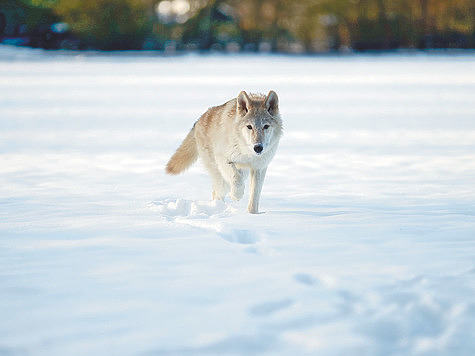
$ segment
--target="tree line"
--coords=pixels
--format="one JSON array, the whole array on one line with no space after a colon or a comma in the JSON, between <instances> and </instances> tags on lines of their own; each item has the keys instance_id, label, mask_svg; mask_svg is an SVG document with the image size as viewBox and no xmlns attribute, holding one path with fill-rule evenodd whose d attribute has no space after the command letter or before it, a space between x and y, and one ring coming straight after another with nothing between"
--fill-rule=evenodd
<instances>
[{"instance_id":1,"label":"tree line","mask_svg":"<svg viewBox=\"0 0 475 356\"><path fill-rule=\"evenodd\" d=\"M23 22L26 33L36 33L41 26L46 33L47 26L64 22L63 41L56 41L53 47L75 46L81 49L92 48L106 50L143 49L158 50L202 50L304 52L322 52L332 50L388 50L400 48L475 48L475 2L471 0L304 0L300 1L278 0L63 0L0 0L0 14L4 8L18 6L23 12L15 21Z\"/></svg>"}]
</instances>

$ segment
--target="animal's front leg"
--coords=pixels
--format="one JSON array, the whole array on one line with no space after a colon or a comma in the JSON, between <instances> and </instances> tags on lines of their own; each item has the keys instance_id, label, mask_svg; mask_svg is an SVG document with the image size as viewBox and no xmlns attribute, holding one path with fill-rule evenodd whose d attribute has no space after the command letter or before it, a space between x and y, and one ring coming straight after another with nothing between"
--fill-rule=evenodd
<instances>
[{"instance_id":1,"label":"animal's front leg","mask_svg":"<svg viewBox=\"0 0 475 356\"><path fill-rule=\"evenodd\" d=\"M266 168L258 170L259 169L251 169L250 174L250 197L248 207L248 213L258 214L259 202L260 196L266 172Z\"/></svg>"},{"instance_id":2,"label":"animal's front leg","mask_svg":"<svg viewBox=\"0 0 475 356\"><path fill-rule=\"evenodd\" d=\"M219 170L223 177L230 187L230 197L234 200L240 200L244 193L244 182L245 176L244 172L236 167L236 165L223 157L218 157L216 160L218 163Z\"/></svg>"},{"instance_id":3,"label":"animal's front leg","mask_svg":"<svg viewBox=\"0 0 475 356\"><path fill-rule=\"evenodd\" d=\"M238 201L243 197L244 193L244 172L236 167L234 163L228 163L231 168L231 187L230 196L233 200Z\"/></svg>"}]
</instances>

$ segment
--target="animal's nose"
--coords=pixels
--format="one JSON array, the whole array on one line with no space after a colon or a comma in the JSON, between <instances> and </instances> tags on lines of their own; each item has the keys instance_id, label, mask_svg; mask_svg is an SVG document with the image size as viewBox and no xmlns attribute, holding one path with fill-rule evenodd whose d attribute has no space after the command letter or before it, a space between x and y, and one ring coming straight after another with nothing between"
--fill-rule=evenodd
<instances>
[{"instance_id":1,"label":"animal's nose","mask_svg":"<svg viewBox=\"0 0 475 356\"><path fill-rule=\"evenodd\" d=\"M254 151L259 154L260 153L263 151L263 146L261 144L258 144L254 145Z\"/></svg>"}]
</instances>

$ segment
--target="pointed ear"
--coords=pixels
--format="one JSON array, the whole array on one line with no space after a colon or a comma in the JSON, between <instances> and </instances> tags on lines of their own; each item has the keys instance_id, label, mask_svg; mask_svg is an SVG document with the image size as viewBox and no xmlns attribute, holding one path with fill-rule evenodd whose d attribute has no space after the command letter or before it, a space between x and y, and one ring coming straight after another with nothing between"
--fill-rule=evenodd
<instances>
[{"instance_id":1,"label":"pointed ear","mask_svg":"<svg viewBox=\"0 0 475 356\"><path fill-rule=\"evenodd\" d=\"M272 90L268 93L265 103L266 107L270 114L273 115L277 113L278 113L279 108L278 107L278 97L276 93Z\"/></svg>"},{"instance_id":2,"label":"pointed ear","mask_svg":"<svg viewBox=\"0 0 475 356\"><path fill-rule=\"evenodd\" d=\"M245 91L241 91L238 96L237 99L237 110L239 114L246 115L250 108L250 100L246 92Z\"/></svg>"}]
</instances>

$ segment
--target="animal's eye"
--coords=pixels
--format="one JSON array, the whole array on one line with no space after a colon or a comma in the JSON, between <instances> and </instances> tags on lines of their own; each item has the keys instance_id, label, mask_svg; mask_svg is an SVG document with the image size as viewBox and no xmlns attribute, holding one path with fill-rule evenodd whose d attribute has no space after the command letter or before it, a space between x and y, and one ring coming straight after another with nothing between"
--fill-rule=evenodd
<instances>
[{"instance_id":1,"label":"animal's eye","mask_svg":"<svg viewBox=\"0 0 475 356\"><path fill-rule=\"evenodd\" d=\"M247 128L250 130L252 130L252 126L251 125L247 125Z\"/></svg>"},{"instance_id":2,"label":"animal's eye","mask_svg":"<svg viewBox=\"0 0 475 356\"><path fill-rule=\"evenodd\" d=\"M267 124L265 125L264 126L264 127L262 128L267 129L271 126Z\"/></svg>"}]
</instances>

